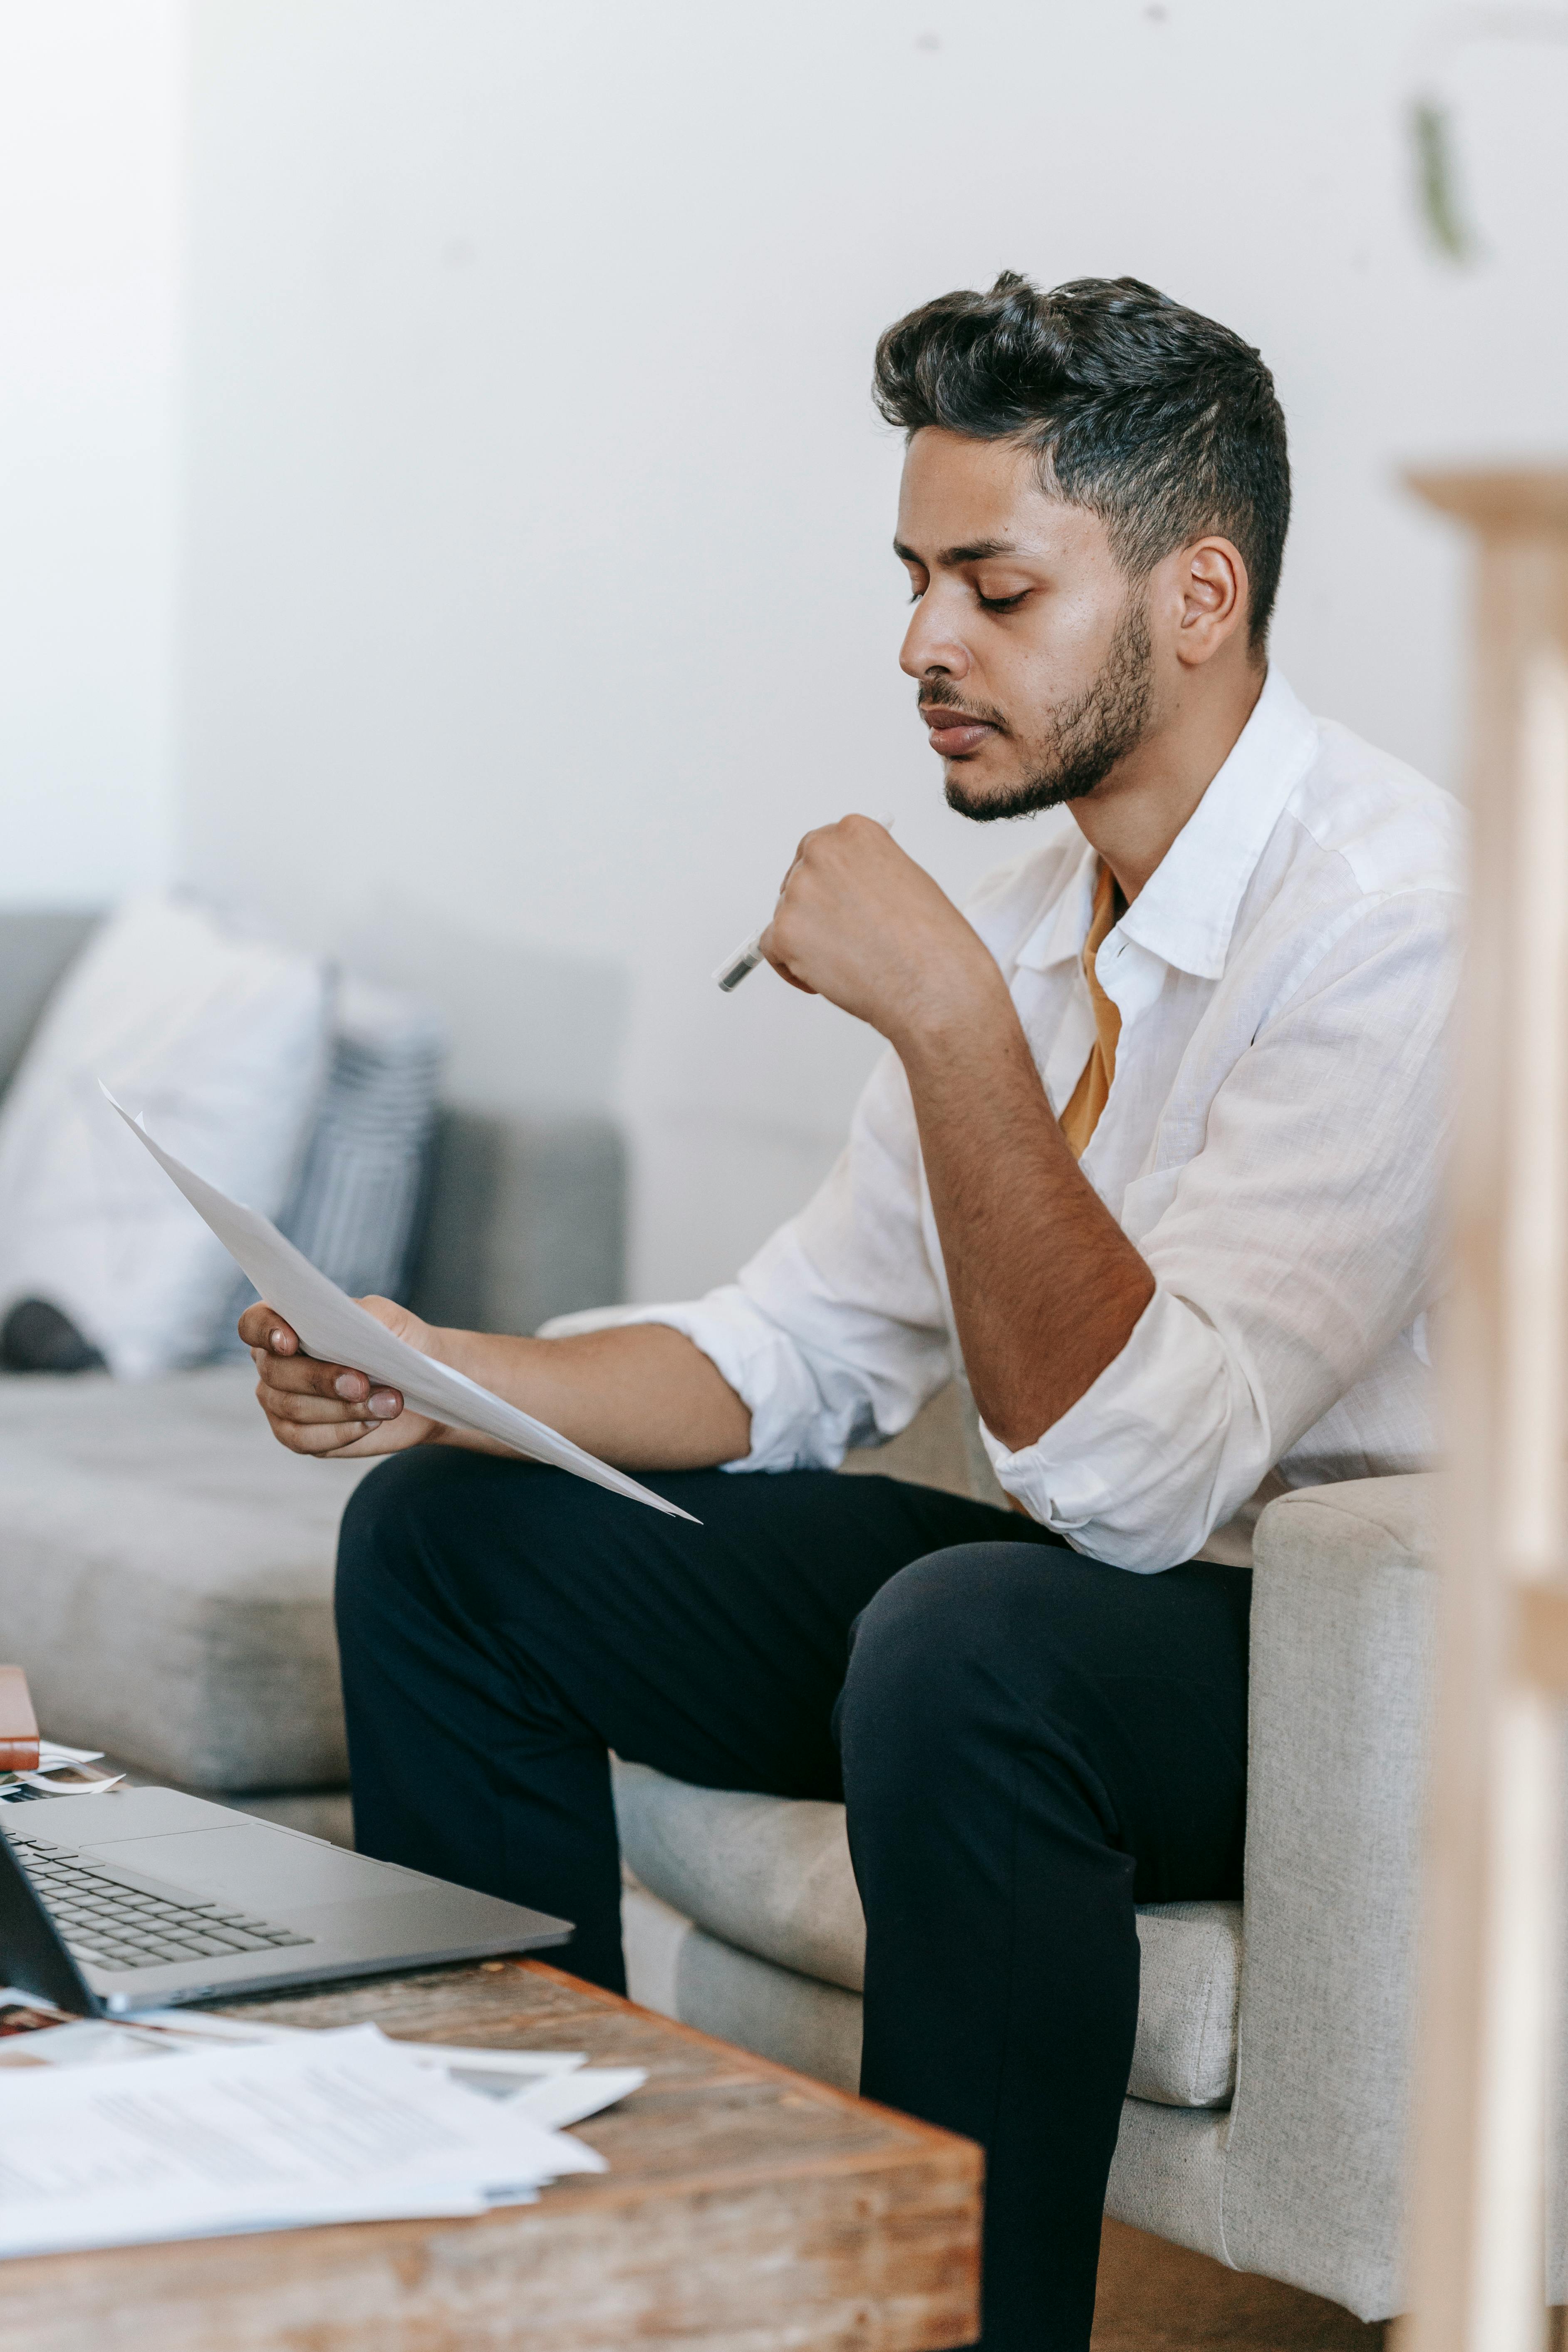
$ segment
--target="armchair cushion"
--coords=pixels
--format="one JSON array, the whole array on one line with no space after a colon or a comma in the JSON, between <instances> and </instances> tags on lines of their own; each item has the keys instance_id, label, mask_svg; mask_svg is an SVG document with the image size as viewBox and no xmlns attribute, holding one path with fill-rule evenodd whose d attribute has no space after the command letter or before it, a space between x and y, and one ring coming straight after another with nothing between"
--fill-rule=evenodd
<instances>
[{"instance_id":1,"label":"armchair cushion","mask_svg":"<svg viewBox=\"0 0 1568 2352\"><path fill-rule=\"evenodd\" d=\"M641 1885L721 1944L816 1981L858 1993L863 1985L865 1930L840 1805L703 1789L675 1781L645 1766L616 1762L616 1799L624 1859ZM1142 1971L1139 2026L1130 2088L1131 2096L1176 2107L1225 2105L1233 2087L1242 1941L1239 1905L1189 1903L1151 1907L1138 1916Z\"/></svg>"}]
</instances>

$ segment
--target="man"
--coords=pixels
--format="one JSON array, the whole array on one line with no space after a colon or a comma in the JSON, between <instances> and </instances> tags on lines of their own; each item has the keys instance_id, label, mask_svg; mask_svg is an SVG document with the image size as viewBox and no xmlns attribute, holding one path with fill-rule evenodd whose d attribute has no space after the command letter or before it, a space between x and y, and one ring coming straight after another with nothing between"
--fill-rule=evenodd
<instances>
[{"instance_id":1,"label":"man","mask_svg":"<svg viewBox=\"0 0 1568 2352\"><path fill-rule=\"evenodd\" d=\"M427 1349L653 1484L703 1521L691 1528L432 1424L352 1370L310 1363L265 1306L243 1320L276 1433L302 1454L398 1455L359 1489L343 1525L338 1601L359 1836L366 1850L560 1911L579 1923L568 1965L619 1986L618 1875L605 1748L695 1783L845 1801L867 1925L865 2092L982 2140L988 2153L984 2343L991 2352L1088 2343L1101 2205L1132 2048L1139 1987L1134 1903L1237 1895L1243 1846L1249 1520L1268 1491L1416 1465L1430 1446L1425 1330L1457 907L1451 804L1422 779L1304 710L1265 656L1289 503L1284 425L1267 368L1237 337L1130 278L1039 290L1014 274L916 310L879 345L876 399L908 437L896 542L916 604L902 655L955 807L980 821L1052 809L1033 846L959 912L879 825L852 815L802 843L763 946L776 971L866 1020L889 1040L837 1170L731 1285L694 1304L624 1311L614 1328L532 1340L426 1328L384 1301L376 1311ZM831 1477L846 1449L892 1436L954 1371L967 1379L1011 1513L885 1480Z\"/></svg>"}]
</instances>

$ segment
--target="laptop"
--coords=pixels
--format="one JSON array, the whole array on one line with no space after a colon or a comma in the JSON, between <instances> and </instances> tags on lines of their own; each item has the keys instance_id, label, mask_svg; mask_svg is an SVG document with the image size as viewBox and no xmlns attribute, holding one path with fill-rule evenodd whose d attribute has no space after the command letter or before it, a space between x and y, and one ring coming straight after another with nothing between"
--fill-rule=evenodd
<instances>
[{"instance_id":1,"label":"laptop","mask_svg":"<svg viewBox=\"0 0 1568 2352\"><path fill-rule=\"evenodd\" d=\"M342 1849L320 1839L163 1787L144 1787L0 1805L0 1981L74 2013L100 2016L556 1947L574 1932L567 1921Z\"/></svg>"}]
</instances>

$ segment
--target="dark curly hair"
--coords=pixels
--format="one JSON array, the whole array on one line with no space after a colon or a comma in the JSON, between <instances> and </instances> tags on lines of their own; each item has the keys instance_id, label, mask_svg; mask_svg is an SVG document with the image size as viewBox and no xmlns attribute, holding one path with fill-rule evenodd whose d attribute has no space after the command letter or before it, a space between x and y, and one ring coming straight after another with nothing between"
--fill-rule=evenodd
<instances>
[{"instance_id":1,"label":"dark curly hair","mask_svg":"<svg viewBox=\"0 0 1568 2352\"><path fill-rule=\"evenodd\" d=\"M1230 539L1243 556L1250 583L1249 641L1261 649L1274 605L1289 514L1290 488L1285 424L1268 368L1239 336L1132 278L1078 279L1044 292L1017 272L1003 271L988 293L959 289L927 303L888 329L877 345L873 396L883 416L910 434L931 425L979 439L1019 438L1036 449L1047 489L1103 519L1115 559L1131 576L1142 577L1167 554L1212 530Z\"/></svg>"}]
</instances>

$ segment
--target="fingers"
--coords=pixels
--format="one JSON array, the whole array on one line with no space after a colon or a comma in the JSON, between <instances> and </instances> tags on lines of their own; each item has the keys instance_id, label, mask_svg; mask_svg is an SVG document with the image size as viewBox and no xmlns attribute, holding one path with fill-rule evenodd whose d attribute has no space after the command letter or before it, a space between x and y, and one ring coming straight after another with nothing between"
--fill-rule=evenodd
<instances>
[{"instance_id":1,"label":"fingers","mask_svg":"<svg viewBox=\"0 0 1568 2352\"><path fill-rule=\"evenodd\" d=\"M354 1368L318 1362L304 1353L298 1334L263 1301L241 1316L237 1329L250 1349L258 1375L257 1396L275 1436L289 1452L319 1457L339 1454L382 1432L405 1411L401 1394Z\"/></svg>"},{"instance_id":2,"label":"fingers","mask_svg":"<svg viewBox=\"0 0 1568 2352\"><path fill-rule=\"evenodd\" d=\"M285 1443L294 1443L294 1433L309 1429L316 1433L306 1450L317 1451L346 1444L399 1416L405 1406L400 1393L353 1368L317 1361L302 1353L298 1336L265 1302L247 1310L237 1328L249 1347L258 1374L258 1397L276 1432Z\"/></svg>"},{"instance_id":3,"label":"fingers","mask_svg":"<svg viewBox=\"0 0 1568 2352\"><path fill-rule=\"evenodd\" d=\"M310 1396L357 1406L364 1403L375 1387L383 1394L392 1393L384 1384L374 1383L364 1372L346 1366L320 1362L306 1356L279 1357L264 1347L253 1347L251 1352L263 1385L279 1395Z\"/></svg>"},{"instance_id":4,"label":"fingers","mask_svg":"<svg viewBox=\"0 0 1568 2352\"><path fill-rule=\"evenodd\" d=\"M260 1300L244 1311L237 1325L238 1337L251 1349L265 1348L280 1356L294 1355L300 1349L298 1337L268 1304Z\"/></svg>"},{"instance_id":5,"label":"fingers","mask_svg":"<svg viewBox=\"0 0 1568 2352\"><path fill-rule=\"evenodd\" d=\"M372 1383L365 1374L342 1367L315 1364L309 1360L278 1360L260 1349L251 1350L258 1373L258 1396L271 1419L300 1423L344 1423L352 1420L377 1423L394 1419L405 1409L402 1395L384 1384Z\"/></svg>"},{"instance_id":6,"label":"fingers","mask_svg":"<svg viewBox=\"0 0 1568 2352\"><path fill-rule=\"evenodd\" d=\"M768 926L762 934L758 943L761 953L774 971L800 992L815 995L820 992L796 974L784 959L775 937L778 926L776 921Z\"/></svg>"},{"instance_id":7,"label":"fingers","mask_svg":"<svg viewBox=\"0 0 1568 2352\"><path fill-rule=\"evenodd\" d=\"M843 840L863 847L874 844L877 847L889 846L898 849L885 825L877 820L858 814L850 814L830 825L812 829L801 838L791 864L779 887L778 898L782 900L796 875L808 861L817 859Z\"/></svg>"},{"instance_id":8,"label":"fingers","mask_svg":"<svg viewBox=\"0 0 1568 2352\"><path fill-rule=\"evenodd\" d=\"M396 1418L403 1409L403 1400L397 1392L382 1386L372 1388L359 1375L361 1396L350 1402L308 1391L289 1391L274 1387L265 1371L258 1382L258 1394L270 1418L299 1423L341 1423L358 1419L378 1423Z\"/></svg>"},{"instance_id":9,"label":"fingers","mask_svg":"<svg viewBox=\"0 0 1568 2352\"><path fill-rule=\"evenodd\" d=\"M335 1454L382 1430L403 1412L403 1401L395 1391L377 1388L357 1406L308 1392L276 1391L264 1376L255 1391L275 1437L289 1451L315 1456Z\"/></svg>"},{"instance_id":10,"label":"fingers","mask_svg":"<svg viewBox=\"0 0 1568 2352\"><path fill-rule=\"evenodd\" d=\"M274 1437L288 1450L304 1456L319 1458L334 1454L357 1443L382 1424L374 1421L348 1418L301 1423L278 1414L269 1400L270 1392L259 1383L257 1391Z\"/></svg>"}]
</instances>

